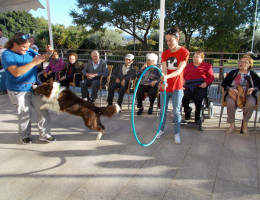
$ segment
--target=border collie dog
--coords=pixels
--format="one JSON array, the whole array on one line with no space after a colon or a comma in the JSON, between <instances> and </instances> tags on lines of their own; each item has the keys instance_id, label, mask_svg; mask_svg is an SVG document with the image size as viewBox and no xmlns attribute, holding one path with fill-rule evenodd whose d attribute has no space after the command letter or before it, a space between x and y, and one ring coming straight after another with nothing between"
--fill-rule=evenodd
<instances>
[{"instance_id":1,"label":"border collie dog","mask_svg":"<svg viewBox=\"0 0 260 200\"><path fill-rule=\"evenodd\" d=\"M40 110L46 109L50 109L55 111L60 112L60 111L69 113L73 115L79 116L84 120L85 126L91 129L97 130L98 134L96 140L99 140L105 132L105 128L100 121L100 115L111 117L120 111L120 107L117 104L109 106L103 107L96 107L93 103L89 103L75 95L70 89L64 87L60 87L60 83L54 82L52 78L46 82L45 82L40 85L33 85L33 91L37 94L43 95L42 100L46 103L41 106Z\"/></svg>"}]
</instances>

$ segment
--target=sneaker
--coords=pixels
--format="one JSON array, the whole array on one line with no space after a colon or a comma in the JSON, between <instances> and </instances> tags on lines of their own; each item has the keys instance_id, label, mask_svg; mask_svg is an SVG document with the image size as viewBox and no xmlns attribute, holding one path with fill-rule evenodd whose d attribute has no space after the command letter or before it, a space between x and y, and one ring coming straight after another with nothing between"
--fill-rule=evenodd
<instances>
[{"instance_id":1,"label":"sneaker","mask_svg":"<svg viewBox=\"0 0 260 200\"><path fill-rule=\"evenodd\" d=\"M46 138L41 138L40 136L39 140L41 141L45 141L49 143L57 141L55 140L57 139L52 136L48 134L47 133Z\"/></svg>"},{"instance_id":2,"label":"sneaker","mask_svg":"<svg viewBox=\"0 0 260 200\"><path fill-rule=\"evenodd\" d=\"M191 117L191 113L192 109L190 106L189 109L183 112L185 112L185 120L189 120Z\"/></svg>"},{"instance_id":3,"label":"sneaker","mask_svg":"<svg viewBox=\"0 0 260 200\"><path fill-rule=\"evenodd\" d=\"M174 138L175 142L175 144L181 144L180 134L179 136L179 134L175 134Z\"/></svg>"},{"instance_id":4,"label":"sneaker","mask_svg":"<svg viewBox=\"0 0 260 200\"><path fill-rule=\"evenodd\" d=\"M153 112L153 108L151 107L149 107L148 113L150 116Z\"/></svg>"},{"instance_id":5,"label":"sneaker","mask_svg":"<svg viewBox=\"0 0 260 200\"><path fill-rule=\"evenodd\" d=\"M156 138L161 138L161 137L164 133L164 131L162 130L160 130Z\"/></svg>"},{"instance_id":6,"label":"sneaker","mask_svg":"<svg viewBox=\"0 0 260 200\"><path fill-rule=\"evenodd\" d=\"M143 108L139 108L138 113L137 111L137 115L141 115L143 111Z\"/></svg>"},{"instance_id":7,"label":"sneaker","mask_svg":"<svg viewBox=\"0 0 260 200\"><path fill-rule=\"evenodd\" d=\"M32 140L28 137L29 138L20 139L21 142L26 145L28 144L32 144Z\"/></svg>"}]
</instances>

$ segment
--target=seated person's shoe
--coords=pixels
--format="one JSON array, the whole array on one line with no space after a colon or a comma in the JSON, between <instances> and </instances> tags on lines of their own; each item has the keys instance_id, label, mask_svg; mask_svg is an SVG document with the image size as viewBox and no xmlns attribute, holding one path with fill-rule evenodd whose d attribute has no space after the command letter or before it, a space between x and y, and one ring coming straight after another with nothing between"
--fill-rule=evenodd
<instances>
[{"instance_id":1,"label":"seated person's shoe","mask_svg":"<svg viewBox=\"0 0 260 200\"><path fill-rule=\"evenodd\" d=\"M112 103L108 103L108 107L110 105L112 105Z\"/></svg>"},{"instance_id":2,"label":"seated person's shoe","mask_svg":"<svg viewBox=\"0 0 260 200\"><path fill-rule=\"evenodd\" d=\"M200 120L195 120L195 124L198 125L200 124Z\"/></svg>"},{"instance_id":3,"label":"seated person's shoe","mask_svg":"<svg viewBox=\"0 0 260 200\"><path fill-rule=\"evenodd\" d=\"M28 137L29 138L20 139L21 142L26 145L28 144L32 144L32 140Z\"/></svg>"},{"instance_id":4,"label":"seated person's shoe","mask_svg":"<svg viewBox=\"0 0 260 200\"><path fill-rule=\"evenodd\" d=\"M139 108L138 113L137 111L137 115L141 115L143 111L143 108Z\"/></svg>"},{"instance_id":5,"label":"seated person's shoe","mask_svg":"<svg viewBox=\"0 0 260 200\"><path fill-rule=\"evenodd\" d=\"M200 118L195 116L195 124L198 125L200 124Z\"/></svg>"},{"instance_id":6,"label":"seated person's shoe","mask_svg":"<svg viewBox=\"0 0 260 200\"><path fill-rule=\"evenodd\" d=\"M242 133L246 136L250 136L251 134L248 129L242 129Z\"/></svg>"},{"instance_id":7,"label":"seated person's shoe","mask_svg":"<svg viewBox=\"0 0 260 200\"><path fill-rule=\"evenodd\" d=\"M148 113L150 116L153 112L153 108L151 107L149 107Z\"/></svg>"},{"instance_id":8,"label":"seated person's shoe","mask_svg":"<svg viewBox=\"0 0 260 200\"><path fill-rule=\"evenodd\" d=\"M226 129L226 134L229 134L234 132L236 128L235 126L232 128L229 127L227 131Z\"/></svg>"},{"instance_id":9,"label":"seated person's shoe","mask_svg":"<svg viewBox=\"0 0 260 200\"><path fill-rule=\"evenodd\" d=\"M183 112L185 112L185 120L189 120L191 117L191 113L192 109L190 106L189 109Z\"/></svg>"}]
</instances>

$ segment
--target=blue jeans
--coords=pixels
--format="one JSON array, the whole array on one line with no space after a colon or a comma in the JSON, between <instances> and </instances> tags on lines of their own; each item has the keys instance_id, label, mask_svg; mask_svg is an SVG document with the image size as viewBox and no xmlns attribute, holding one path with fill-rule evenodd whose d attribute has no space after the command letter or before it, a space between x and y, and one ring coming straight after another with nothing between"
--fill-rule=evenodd
<instances>
[{"instance_id":1,"label":"blue jeans","mask_svg":"<svg viewBox=\"0 0 260 200\"><path fill-rule=\"evenodd\" d=\"M166 92L166 105L164 118L161 126L161 130L164 130L165 126L166 118L168 107L168 105L170 97L172 98L172 105L173 109L172 111L174 115L174 133L176 134L180 133L181 119L181 113L180 109L183 96L183 90L175 90L174 92L170 93ZM160 118L161 120L163 110L164 102L164 92L160 92L160 105L161 103L160 110Z\"/></svg>"}]
</instances>

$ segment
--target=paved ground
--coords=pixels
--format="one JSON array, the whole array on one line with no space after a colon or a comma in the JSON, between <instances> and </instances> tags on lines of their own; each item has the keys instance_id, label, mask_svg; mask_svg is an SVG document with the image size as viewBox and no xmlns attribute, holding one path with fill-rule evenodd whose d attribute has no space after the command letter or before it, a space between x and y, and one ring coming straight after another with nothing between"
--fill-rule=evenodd
<instances>
[{"instance_id":1,"label":"paved ground","mask_svg":"<svg viewBox=\"0 0 260 200\"><path fill-rule=\"evenodd\" d=\"M227 127L225 114L223 118L221 128L217 128L219 112L219 108L214 107L214 118L205 120L203 132L198 131L196 127L183 126L181 130L182 145L174 145L172 130L172 116L168 116L167 126L163 137L156 140L150 147L141 147L136 141L133 135L131 126L130 113L125 104L123 112L111 119L102 118L108 134L103 137L100 141L96 141L96 132L85 128L81 119L64 113L58 114L52 112L52 134L57 138L57 142L50 144L39 142L37 128L35 121L32 126L32 133L33 145L22 145L18 139L17 130L17 118L10 103L7 95L0 95L0 102L0 182L0 200L32 200L45 199L64 200L119 199L128 200L139 199L143 200L148 199L190 199L194 200L223 199L260 199L260 123L257 124L257 129L252 136L248 137L235 133L226 136L224 131ZM142 116L135 116L136 129L141 141L149 142L158 128L159 118L154 114L148 117L146 109ZM241 121L236 121L238 127Z\"/></svg>"}]
</instances>

